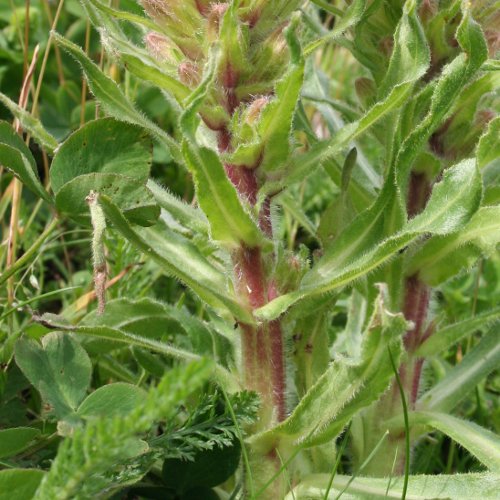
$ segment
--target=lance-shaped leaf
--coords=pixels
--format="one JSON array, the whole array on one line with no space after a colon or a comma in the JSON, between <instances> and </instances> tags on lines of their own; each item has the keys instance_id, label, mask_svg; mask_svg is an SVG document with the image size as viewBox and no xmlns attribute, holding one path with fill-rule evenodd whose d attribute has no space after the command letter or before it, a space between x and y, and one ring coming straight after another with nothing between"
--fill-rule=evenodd
<instances>
[{"instance_id":1,"label":"lance-shaped leaf","mask_svg":"<svg viewBox=\"0 0 500 500\"><path fill-rule=\"evenodd\" d=\"M152 193L157 203L177 222L184 228L196 235L208 236L209 230L209 224L204 214L201 210L190 205L181 200L176 196L150 179L147 183L147 187Z\"/></svg>"},{"instance_id":2,"label":"lance-shaped leaf","mask_svg":"<svg viewBox=\"0 0 500 500\"><path fill-rule=\"evenodd\" d=\"M43 337L43 346L32 340L23 338L18 341L15 349L16 363L27 378L40 393L44 401L50 404L58 418L62 419L73 415L78 406L84 398L90 382L91 370L91 363L87 354L77 341L69 336L59 332L55 332Z\"/></svg>"},{"instance_id":3,"label":"lance-shaped leaf","mask_svg":"<svg viewBox=\"0 0 500 500\"><path fill-rule=\"evenodd\" d=\"M193 243L180 235L162 226L160 234L154 227L137 231L132 228L117 206L107 196L100 196L99 201L107 218L111 221L113 225L131 244L154 260L170 275L179 279L187 285L206 302L214 308L219 309L223 306L237 318L245 322L254 323L251 315L238 301L229 287L226 277L206 260Z\"/></svg>"},{"instance_id":4,"label":"lance-shaped leaf","mask_svg":"<svg viewBox=\"0 0 500 500\"><path fill-rule=\"evenodd\" d=\"M175 160L180 163L183 163L179 145L175 141L172 137L138 111L123 93L117 84L100 70L87 56L82 49L57 33L53 31L53 36L56 42L68 52L81 66L88 82L90 89L107 113L118 120L125 121L143 127L164 143L166 144Z\"/></svg>"},{"instance_id":5,"label":"lance-shaped leaf","mask_svg":"<svg viewBox=\"0 0 500 500\"><path fill-rule=\"evenodd\" d=\"M421 76L428 66L430 61L430 52L426 41L425 34L421 25L416 11L417 7L417 0L407 0L404 5L402 17L398 24L394 37L394 47L386 74L378 90L379 97L385 97L389 95L393 88L405 82L414 81Z\"/></svg>"},{"instance_id":6,"label":"lance-shaped leaf","mask_svg":"<svg viewBox=\"0 0 500 500\"><path fill-rule=\"evenodd\" d=\"M361 477L354 478L350 476L336 474L327 496L327 492L330 481L331 474L315 474L304 478L296 488L286 496L286 500L304 499L317 500L336 500L343 494L347 498L355 498L361 500L383 500L388 499L401 500L403 491L404 477L383 478ZM489 473L474 473L470 474L430 475L419 475L409 476L407 494L406 498L413 500L451 500L469 500L474 499L497 500L500 487L500 475Z\"/></svg>"},{"instance_id":7,"label":"lance-shaped leaf","mask_svg":"<svg viewBox=\"0 0 500 500\"><path fill-rule=\"evenodd\" d=\"M263 109L261 118L259 122L258 130L263 146L262 162L259 167L264 171L272 172L278 170L289 157L291 149L291 138L293 119L299 98L304 76L304 59L301 53L300 44L295 33L298 18L295 18L295 22L285 30L285 34L291 54L291 63L290 68L285 76L276 86L274 99Z\"/></svg>"},{"instance_id":8,"label":"lance-shaped leaf","mask_svg":"<svg viewBox=\"0 0 500 500\"><path fill-rule=\"evenodd\" d=\"M374 311L368 329L364 332L360 357L357 361L335 360L327 370L301 400L290 417L273 429L251 438L252 444L264 447L279 441L297 446L307 447L323 443L335 438L356 412L372 403L385 392L394 374L390 356L398 362L401 349L401 337L408 328L408 324L402 314L393 314L386 310L384 302L384 287L376 301Z\"/></svg>"},{"instance_id":9,"label":"lance-shaped leaf","mask_svg":"<svg viewBox=\"0 0 500 500\"><path fill-rule=\"evenodd\" d=\"M467 336L479 330L483 330L492 324L500 320L500 307L488 310L473 317L447 326L438 330L421 344L416 353L417 356L424 357L435 355L447 349Z\"/></svg>"},{"instance_id":10,"label":"lance-shaped leaf","mask_svg":"<svg viewBox=\"0 0 500 500\"><path fill-rule=\"evenodd\" d=\"M406 189L410 170L417 156L421 151L423 146L430 136L434 132L451 110L455 100L463 88L479 71L488 54L487 45L479 25L471 18L469 10L465 10L462 21L457 29L456 38L463 52L444 68L440 77L434 88L428 113L409 136L404 141L396 157L395 166L397 173L397 182L403 197L406 195Z\"/></svg>"},{"instance_id":11,"label":"lance-shaped leaf","mask_svg":"<svg viewBox=\"0 0 500 500\"><path fill-rule=\"evenodd\" d=\"M96 27L96 28L104 26L109 27L101 20L106 19L105 14L113 18L120 20L124 20L142 26L153 31L158 30L158 25L146 17L138 15L128 11L119 10L97 0L81 0L82 5L88 14L91 21Z\"/></svg>"},{"instance_id":12,"label":"lance-shaped leaf","mask_svg":"<svg viewBox=\"0 0 500 500\"><path fill-rule=\"evenodd\" d=\"M199 122L197 111L203 102L210 84L214 77L214 68L217 57L213 52L207 73L202 83L193 93L189 99L187 107L181 118L181 126L184 136L182 148L187 165L193 174L198 202L201 208L209 220L212 238L231 247L239 246L243 243L251 248L267 242L249 212L244 207L235 188L229 179L216 152L206 147L198 145L195 136L196 129Z\"/></svg>"},{"instance_id":13,"label":"lance-shaped leaf","mask_svg":"<svg viewBox=\"0 0 500 500\"><path fill-rule=\"evenodd\" d=\"M151 339L161 340L167 336L182 334L177 340L177 344L189 346L193 352L199 355L206 355L211 356L216 355L215 348L227 346L227 339L222 337L212 328L198 317L192 315L185 309L162 303L151 299L144 298L138 300L118 299L107 302L105 312L99 316L94 310L80 321L79 326L106 326ZM99 352L102 352L102 345L99 345ZM186 340L182 340L181 336L187 336Z\"/></svg>"},{"instance_id":14,"label":"lance-shaped leaf","mask_svg":"<svg viewBox=\"0 0 500 500\"><path fill-rule=\"evenodd\" d=\"M465 227L455 234L444 236L435 236L425 243L407 263L406 274L411 275L418 273L418 278L431 286L435 286L455 275L461 270L469 267L484 253L488 254L494 253L496 246L500 241L500 207L481 207Z\"/></svg>"},{"instance_id":15,"label":"lance-shaped leaf","mask_svg":"<svg viewBox=\"0 0 500 500\"><path fill-rule=\"evenodd\" d=\"M40 146L42 146L50 155L54 152L58 146L58 142L43 126L41 122L5 95L0 92L0 100L19 121L23 130L31 135Z\"/></svg>"},{"instance_id":16,"label":"lance-shaped leaf","mask_svg":"<svg viewBox=\"0 0 500 500\"><path fill-rule=\"evenodd\" d=\"M336 21L334 28L326 35L308 44L304 51L307 56L319 47L325 43L340 37L346 30L356 25L361 18L365 9L366 4L366 0L354 0L349 6L340 20ZM328 9L329 3L325 2L325 8Z\"/></svg>"},{"instance_id":17,"label":"lance-shaped leaf","mask_svg":"<svg viewBox=\"0 0 500 500\"><path fill-rule=\"evenodd\" d=\"M425 411L411 412L409 415L411 425L422 425L431 427L445 434L465 448L494 473L500 474L500 437L491 431L481 427L473 422L466 421L444 413Z\"/></svg>"},{"instance_id":18,"label":"lance-shaped leaf","mask_svg":"<svg viewBox=\"0 0 500 500\"><path fill-rule=\"evenodd\" d=\"M462 360L459 364L455 365L446 375L443 379L420 397L417 404L417 408L424 410L446 412L451 410L476 387L479 382L500 366L500 343L497 329L493 328Z\"/></svg>"},{"instance_id":19,"label":"lance-shaped leaf","mask_svg":"<svg viewBox=\"0 0 500 500\"><path fill-rule=\"evenodd\" d=\"M257 316L266 319L274 319L287 310L292 304L306 297L331 291L350 284L388 261L395 255L425 233L438 234L447 234L457 230L469 221L478 208L481 200L482 186L480 175L473 160L466 160L445 171L442 181L435 185L430 199L424 211L409 222L399 233L386 239L373 248L364 248L365 253L348 264L343 266L344 261L335 259L336 252L327 253L305 276L298 291L279 297L255 312ZM348 249L342 255L348 256L352 250Z\"/></svg>"},{"instance_id":20,"label":"lance-shaped leaf","mask_svg":"<svg viewBox=\"0 0 500 500\"><path fill-rule=\"evenodd\" d=\"M7 122L0 121L0 164L12 171L21 181L25 185L32 191L46 201L51 202L50 197L44 188L39 178L36 163L31 152L22 139Z\"/></svg>"},{"instance_id":21,"label":"lance-shaped leaf","mask_svg":"<svg viewBox=\"0 0 500 500\"><path fill-rule=\"evenodd\" d=\"M481 137L478 144L476 154L479 168L482 169L492 162L500 158L500 115L492 120L488 125L488 127L485 132Z\"/></svg>"},{"instance_id":22,"label":"lance-shaped leaf","mask_svg":"<svg viewBox=\"0 0 500 500\"><path fill-rule=\"evenodd\" d=\"M296 156L291 166L294 175L306 174L320 162L324 162L338 153L352 141L375 123L402 104L415 82L423 76L427 70L430 60L429 51L426 40L416 14L416 1L408 0L405 5L402 17L398 26L395 48L393 52L381 98L360 120L349 124L339 131L331 140L318 143L309 152Z\"/></svg>"},{"instance_id":23,"label":"lance-shaped leaf","mask_svg":"<svg viewBox=\"0 0 500 500\"><path fill-rule=\"evenodd\" d=\"M173 68L161 67L151 55L144 49L129 42L126 37L117 31L112 31L103 36L103 42L110 53L114 54L118 54L119 59L123 62L125 68L132 74L141 79L154 85L164 91L175 99L179 104L190 95L190 89L177 79L177 67L175 75L168 73L173 73Z\"/></svg>"}]
</instances>

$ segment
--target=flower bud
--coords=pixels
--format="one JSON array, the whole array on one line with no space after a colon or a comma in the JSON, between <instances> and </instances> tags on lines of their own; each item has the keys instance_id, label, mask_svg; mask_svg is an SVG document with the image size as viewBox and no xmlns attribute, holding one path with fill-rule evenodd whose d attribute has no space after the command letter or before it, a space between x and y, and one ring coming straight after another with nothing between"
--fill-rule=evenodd
<instances>
[{"instance_id":1,"label":"flower bud","mask_svg":"<svg viewBox=\"0 0 500 500\"><path fill-rule=\"evenodd\" d=\"M264 107L268 104L270 99L264 95L253 100L246 110L245 116L245 120L250 126L256 123L260 117L261 112Z\"/></svg>"},{"instance_id":2,"label":"flower bud","mask_svg":"<svg viewBox=\"0 0 500 500\"><path fill-rule=\"evenodd\" d=\"M155 32L150 32L145 36L144 40L146 47L152 56L159 61L177 64L181 56L177 51L174 45L167 37Z\"/></svg>"},{"instance_id":3,"label":"flower bud","mask_svg":"<svg viewBox=\"0 0 500 500\"><path fill-rule=\"evenodd\" d=\"M194 0L140 0L146 12L158 25L179 48L185 56L193 60L198 60L202 58L204 54L203 45L203 39L202 35L204 26L204 21L198 9Z\"/></svg>"},{"instance_id":4,"label":"flower bud","mask_svg":"<svg viewBox=\"0 0 500 500\"><path fill-rule=\"evenodd\" d=\"M194 63L190 61L184 61L178 66L178 70L179 78L185 85L191 88L195 87L199 84L201 79L200 74L199 67Z\"/></svg>"},{"instance_id":5,"label":"flower bud","mask_svg":"<svg viewBox=\"0 0 500 500\"><path fill-rule=\"evenodd\" d=\"M208 14L207 25L207 38L210 42L214 42L219 39L219 35L220 25L223 17L228 7L228 3L218 3L216 4L212 4Z\"/></svg>"}]
</instances>

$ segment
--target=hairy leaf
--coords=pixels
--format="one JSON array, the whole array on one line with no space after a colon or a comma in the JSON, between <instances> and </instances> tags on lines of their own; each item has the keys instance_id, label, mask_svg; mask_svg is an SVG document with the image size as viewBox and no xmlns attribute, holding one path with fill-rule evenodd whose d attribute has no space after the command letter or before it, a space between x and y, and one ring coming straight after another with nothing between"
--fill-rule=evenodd
<instances>
[{"instance_id":1,"label":"hairy leaf","mask_svg":"<svg viewBox=\"0 0 500 500\"><path fill-rule=\"evenodd\" d=\"M388 478L366 478L360 477L354 478L343 475L336 475L329 493L328 497L325 497L330 478L330 474L318 474L305 477L293 491L287 495L286 500L302 499L319 500L334 500L344 491L342 498L372 500L394 499L400 500L402 496L404 477ZM478 498L496 500L498 490L500 486L500 476L489 473L476 473L474 474L457 474L432 476L428 475L417 475L409 477L408 491L406 498L416 500L442 499L467 500Z\"/></svg>"},{"instance_id":2,"label":"hairy leaf","mask_svg":"<svg viewBox=\"0 0 500 500\"><path fill-rule=\"evenodd\" d=\"M190 241L175 233L169 232L164 228L161 235L153 228L149 230L144 230L140 233L133 229L116 206L108 197L100 196L100 202L107 217L118 231L137 248L157 262L166 272L183 281L196 293L214 307L219 309L222 304L237 317L245 321L253 322L249 313L237 300L229 289L225 276L211 265L199 251Z\"/></svg>"},{"instance_id":3,"label":"hairy leaf","mask_svg":"<svg viewBox=\"0 0 500 500\"><path fill-rule=\"evenodd\" d=\"M399 233L386 239L373 248L364 248L365 253L358 258L346 265L340 254L347 260L352 254L352 247L356 248L359 243L355 234L343 240L341 237L337 240L335 250L328 252L305 276L298 291L279 297L255 312L261 318L274 319L284 312L294 303L308 296L328 292L347 285L370 272L389 260L401 250L425 233L446 234L457 230L470 219L478 208L480 202L482 189L480 176L474 161L466 160L446 171L441 182L435 185L432 195L425 210L409 222ZM371 224L368 218L366 223ZM357 218L352 225L356 224Z\"/></svg>"},{"instance_id":4,"label":"hairy leaf","mask_svg":"<svg viewBox=\"0 0 500 500\"><path fill-rule=\"evenodd\" d=\"M410 412L410 421L412 425L423 425L431 427L447 435L466 449L493 472L500 475L500 437L496 434L475 424L444 413L426 411Z\"/></svg>"}]
</instances>

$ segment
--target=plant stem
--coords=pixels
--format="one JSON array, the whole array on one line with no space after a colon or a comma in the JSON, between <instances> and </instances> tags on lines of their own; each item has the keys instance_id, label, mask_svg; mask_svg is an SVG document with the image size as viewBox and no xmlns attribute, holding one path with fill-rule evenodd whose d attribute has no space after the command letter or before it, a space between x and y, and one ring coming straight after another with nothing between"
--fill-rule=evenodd
<instances>
[{"instance_id":1,"label":"plant stem","mask_svg":"<svg viewBox=\"0 0 500 500\"><path fill-rule=\"evenodd\" d=\"M242 353L243 383L246 389L257 392L261 398L261 407L260 418L255 431L261 431L267 429L286 418L286 381L285 358L282 327L279 320L252 325L239 323L242 334ZM273 260L273 256L263 255L261 248L242 245L232 254L235 288L238 294L252 311L261 307L277 296L276 287L268 275L268 269L272 268L267 259ZM253 207L257 204L258 185L254 170L229 164L224 165L228 177L236 188L241 198ZM273 449L264 456L252 454L250 462L252 467L258 469L252 475L257 487L278 472L281 464L278 451ZM263 202L259 215L259 227L268 238L272 238L273 231L270 213L271 200L268 196ZM266 495L270 498L279 498L283 491L284 479L282 473L274 481L271 487L266 490ZM225 129L218 132L218 144L220 152L226 152L230 150L231 137L229 132Z\"/></svg>"}]
</instances>

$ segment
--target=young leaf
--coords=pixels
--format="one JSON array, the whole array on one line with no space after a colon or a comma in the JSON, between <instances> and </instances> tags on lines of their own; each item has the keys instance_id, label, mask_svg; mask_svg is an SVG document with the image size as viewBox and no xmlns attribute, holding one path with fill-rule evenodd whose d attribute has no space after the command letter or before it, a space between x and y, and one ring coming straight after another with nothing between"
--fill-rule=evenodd
<instances>
[{"instance_id":1,"label":"young leaf","mask_svg":"<svg viewBox=\"0 0 500 500\"><path fill-rule=\"evenodd\" d=\"M326 35L319 39L309 43L304 51L307 56L315 50L326 42L333 40L339 37L350 28L356 25L361 18L366 6L366 0L354 0L349 6L344 15L337 23L336 21L334 28ZM326 8L331 7L330 3L325 3Z\"/></svg>"},{"instance_id":2,"label":"young leaf","mask_svg":"<svg viewBox=\"0 0 500 500\"><path fill-rule=\"evenodd\" d=\"M78 342L74 340L68 335L58 332L54 332L44 337L41 346L35 341L25 338L20 339L17 343L15 349L16 363L28 379L40 393L43 400L52 406L57 417L61 419L72 416L84 397L90 381L92 367L88 355Z\"/></svg>"},{"instance_id":3,"label":"young leaf","mask_svg":"<svg viewBox=\"0 0 500 500\"><path fill-rule=\"evenodd\" d=\"M312 147L309 152L296 156L290 169L305 173L319 163L323 163L334 156L368 128L392 111L401 105L416 81L420 79L426 72L430 61L429 49L416 14L416 0L407 0L398 29L395 48L382 89L381 98L361 119L346 126L329 141L324 141Z\"/></svg>"},{"instance_id":4,"label":"young leaf","mask_svg":"<svg viewBox=\"0 0 500 500\"><path fill-rule=\"evenodd\" d=\"M441 75L434 87L429 110L425 117L404 141L395 159L395 167L397 171L397 184L400 188L401 194L405 196L409 173L413 163L423 146L430 136L442 122L452 108L454 101L466 84L476 75L488 54L487 46L480 27L471 17L469 10L465 10L463 18L456 32L456 39L464 52L458 56L443 70Z\"/></svg>"},{"instance_id":5,"label":"young leaf","mask_svg":"<svg viewBox=\"0 0 500 500\"><path fill-rule=\"evenodd\" d=\"M198 124L197 113L199 107L204 101L209 85L212 81L216 54L213 54L211 63L212 67L207 70L207 75L204 80L189 98L186 109L181 118L180 122L184 137L182 149L186 162L193 174L198 202L210 222L212 238L231 247L236 247L243 243L250 247L254 247L266 241L249 212L244 208L236 190L229 179L216 152L206 147L200 146L196 143L195 132Z\"/></svg>"},{"instance_id":6,"label":"young leaf","mask_svg":"<svg viewBox=\"0 0 500 500\"><path fill-rule=\"evenodd\" d=\"M295 33L296 27L296 22L284 31L292 54L292 59L290 68L285 76L276 86L274 99L263 109L261 118L259 122L258 130L264 150L260 167L261 171L271 173L279 169L290 155L291 147L291 138L293 119L301 91L304 75L304 59L300 51L300 45Z\"/></svg>"},{"instance_id":7,"label":"young leaf","mask_svg":"<svg viewBox=\"0 0 500 500\"><path fill-rule=\"evenodd\" d=\"M307 447L327 442L337 436L356 412L372 403L386 390L393 375L393 371L388 348L391 352L394 360L398 361L401 350L401 336L409 327L402 314L393 314L386 310L384 302L384 289L376 300L375 309L368 328L363 337L360 358L355 362L336 360L301 400L291 415L283 422L272 429L251 438L252 445L265 446L279 440L294 446Z\"/></svg>"},{"instance_id":8,"label":"young leaf","mask_svg":"<svg viewBox=\"0 0 500 500\"><path fill-rule=\"evenodd\" d=\"M477 346L467 353L460 363L456 365L434 386L420 397L417 403L417 408L426 411L434 411L447 412L451 410L490 373L500 366L500 343L498 337L498 330L494 327L488 334L483 337Z\"/></svg>"}]
</instances>

